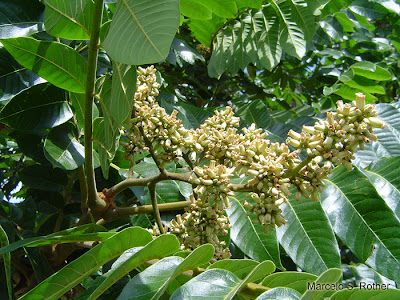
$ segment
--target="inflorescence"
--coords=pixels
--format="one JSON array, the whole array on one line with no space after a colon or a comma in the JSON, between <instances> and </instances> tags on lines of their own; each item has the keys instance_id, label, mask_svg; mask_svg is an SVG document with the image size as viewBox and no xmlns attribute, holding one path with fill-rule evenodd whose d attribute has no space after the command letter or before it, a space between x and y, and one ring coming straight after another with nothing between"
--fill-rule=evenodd
<instances>
[{"instance_id":1,"label":"inflorescence","mask_svg":"<svg viewBox=\"0 0 400 300\"><path fill-rule=\"evenodd\" d=\"M333 165L342 165L351 171L353 155L358 148L363 149L365 143L376 140L377 136L373 134L373 128L384 128L385 124L376 117L377 113L373 104L365 104L365 95L356 93L356 100L351 103L337 102L337 112L327 112L327 119L317 121L314 126L304 126L301 133L290 130L286 143L272 143L266 138L267 133L253 124L248 128L243 128L242 133L238 132L240 119L236 117L230 107L217 111L197 129L185 129L177 117L177 110L168 115L164 108L160 107L155 99L160 85L156 81L155 68L152 66L145 69L138 67L137 90L135 94L131 126L127 134L130 141L126 147L128 159L132 159L135 152L152 151L162 168L167 162L186 160L191 168L190 182L193 186L193 194L190 198L192 203L183 215L178 215L170 224L169 232L176 235L180 241L183 249L194 249L203 243L211 243L216 249L215 259L229 258L229 251L224 241L220 241L219 236L226 235L230 226L228 218L224 214L226 208L230 208L229 197L236 192L248 191L248 200L243 203L249 215L256 214L253 222L261 225L267 234L270 227L280 226L286 223L279 205L288 201L291 186L296 188L295 200L299 200L302 196L318 202L318 194L324 186L323 180L330 174ZM247 183L239 186L231 183L231 179L236 176L244 177ZM300 160L301 150L307 155L306 159ZM202 168L198 165L203 159L208 162ZM298 149L292 151L288 145Z\"/></svg>"}]
</instances>

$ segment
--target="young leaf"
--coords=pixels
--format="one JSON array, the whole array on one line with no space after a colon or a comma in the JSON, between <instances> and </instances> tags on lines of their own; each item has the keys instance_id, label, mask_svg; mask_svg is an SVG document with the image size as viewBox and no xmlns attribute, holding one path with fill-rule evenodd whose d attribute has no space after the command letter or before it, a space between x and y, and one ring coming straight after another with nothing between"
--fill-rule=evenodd
<instances>
[{"instance_id":1,"label":"young leaf","mask_svg":"<svg viewBox=\"0 0 400 300\"><path fill-rule=\"evenodd\" d=\"M26 299L37 299L35 297L51 299L56 299L75 286L106 262L120 255L126 250L133 247L143 246L152 240L151 234L142 228L136 227L127 228L116 234L90 250L41 283L33 289L20 298L21 300Z\"/></svg>"},{"instance_id":2,"label":"young leaf","mask_svg":"<svg viewBox=\"0 0 400 300\"><path fill-rule=\"evenodd\" d=\"M56 86L72 92L81 93L85 93L85 83L87 64L84 58L73 49L66 45L56 42L40 41L32 38L24 37L8 39L0 40L3 45L20 64Z\"/></svg>"},{"instance_id":3,"label":"young leaf","mask_svg":"<svg viewBox=\"0 0 400 300\"><path fill-rule=\"evenodd\" d=\"M110 56L114 60L124 64L133 65L139 65L153 63L161 61L166 58L172 41L178 28L180 19L179 0L172 0L168 1L156 0L150 2L145 0L123 0L118 2L114 14L112 23L103 45L105 49Z\"/></svg>"},{"instance_id":4,"label":"young leaf","mask_svg":"<svg viewBox=\"0 0 400 300\"><path fill-rule=\"evenodd\" d=\"M204 5L203 1L195 0L180 0L180 6L181 14L189 18L197 19L202 20L207 20L212 18L212 11Z\"/></svg>"}]
</instances>

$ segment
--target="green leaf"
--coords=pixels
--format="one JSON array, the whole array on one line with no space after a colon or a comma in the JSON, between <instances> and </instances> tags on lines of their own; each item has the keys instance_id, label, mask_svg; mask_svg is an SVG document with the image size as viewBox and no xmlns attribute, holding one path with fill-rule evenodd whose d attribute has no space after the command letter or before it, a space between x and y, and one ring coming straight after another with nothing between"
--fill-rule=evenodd
<instances>
[{"instance_id":1,"label":"green leaf","mask_svg":"<svg viewBox=\"0 0 400 300\"><path fill-rule=\"evenodd\" d=\"M296 24L301 28L304 33L305 38L307 42L311 42L311 41L315 34L316 28L314 20L313 11L308 5L305 0L289 0L291 11L291 17Z\"/></svg>"},{"instance_id":2,"label":"green leaf","mask_svg":"<svg viewBox=\"0 0 400 300\"><path fill-rule=\"evenodd\" d=\"M264 300L275 299L279 300L283 299L288 300L295 300L300 299L301 295L300 293L293 289L284 287L278 287L265 292L255 299L258 300Z\"/></svg>"},{"instance_id":3,"label":"green leaf","mask_svg":"<svg viewBox=\"0 0 400 300\"><path fill-rule=\"evenodd\" d=\"M350 10L360 15L369 19L377 19L383 16L387 11L385 8L377 3L372 2L363 0L355 0L349 7Z\"/></svg>"},{"instance_id":4,"label":"green leaf","mask_svg":"<svg viewBox=\"0 0 400 300\"><path fill-rule=\"evenodd\" d=\"M330 221L333 229L338 236L354 254L358 257L361 262L365 263L383 275L391 279L396 281L400 279L400 257L397 246L400 235L400 223L392 211L378 193L367 177L360 171L356 168L350 172L341 167L336 170L326 183L326 187L321 195L321 200L322 206Z\"/></svg>"},{"instance_id":5,"label":"green leaf","mask_svg":"<svg viewBox=\"0 0 400 300\"><path fill-rule=\"evenodd\" d=\"M65 124L54 128L48 134L44 144L44 152L47 159L51 162L54 167L59 167L65 170L74 170L84 163L84 147L77 141L75 137L76 135L74 126L70 123Z\"/></svg>"},{"instance_id":6,"label":"green leaf","mask_svg":"<svg viewBox=\"0 0 400 300\"><path fill-rule=\"evenodd\" d=\"M400 156L400 149L398 146L400 142L400 110L391 104L382 103L375 106L378 113L379 118L385 122L386 127L383 129L377 129L373 132L378 136L378 140L365 145L365 150L355 153L356 159L355 163L362 167L366 167L372 162L382 157L389 157Z\"/></svg>"},{"instance_id":7,"label":"green leaf","mask_svg":"<svg viewBox=\"0 0 400 300\"><path fill-rule=\"evenodd\" d=\"M139 249L136 248L127 250L114 263L109 271L93 283L93 285L89 288L90 293L85 293L80 297L87 300L96 299L121 278L135 268L152 259L160 259L177 251L180 245L178 239L173 235L162 235L149 243L145 246ZM139 287L133 287L131 283L127 284L119 297L123 297L127 293L131 295L134 290L137 294L137 289L145 287L146 283L143 277ZM165 281L159 281L160 285ZM95 288L92 292L92 286Z\"/></svg>"},{"instance_id":8,"label":"green leaf","mask_svg":"<svg viewBox=\"0 0 400 300\"><path fill-rule=\"evenodd\" d=\"M84 225L55 233L47 236L43 236L37 237L27 238L20 240L0 249L0 254L11 252L18 249L22 247L37 247L46 245L50 245L66 243L72 243L90 241L103 241L111 237L117 233L113 232L98 232L99 230L103 231L106 229L103 227L98 225L94 226L92 224L88 225Z\"/></svg>"},{"instance_id":9,"label":"green leaf","mask_svg":"<svg viewBox=\"0 0 400 300\"><path fill-rule=\"evenodd\" d=\"M12 280L11 275L12 277L11 270L11 257L10 253L5 253L1 255L3 260L5 276L6 276L6 282L8 293L8 295L9 299L13 299L13 291ZM7 234L4 230L2 226L0 224L0 243L1 247L0 251L2 250L9 245L9 242Z\"/></svg>"},{"instance_id":10,"label":"green leaf","mask_svg":"<svg viewBox=\"0 0 400 300\"><path fill-rule=\"evenodd\" d=\"M108 107L108 111L113 119L118 124L124 124L127 118L131 116L132 109L134 96L136 88L136 80L137 76L136 71L136 67L127 65L120 64L114 60L113 65L113 74L112 81L111 98L109 102L107 102Z\"/></svg>"},{"instance_id":11,"label":"green leaf","mask_svg":"<svg viewBox=\"0 0 400 300\"><path fill-rule=\"evenodd\" d=\"M343 31L348 32L354 32L354 24L352 20L343 12L337 12L333 15L336 19L341 25L343 29Z\"/></svg>"},{"instance_id":12,"label":"green leaf","mask_svg":"<svg viewBox=\"0 0 400 300\"><path fill-rule=\"evenodd\" d=\"M340 269L334 268L333 269L329 269L322 273L315 282L315 286L326 284L334 284L339 281L342 275L342 271ZM322 297L327 291L326 289L310 288L302 295L301 299L305 299L309 300L316 299L321 299Z\"/></svg>"},{"instance_id":13,"label":"green leaf","mask_svg":"<svg viewBox=\"0 0 400 300\"><path fill-rule=\"evenodd\" d=\"M245 255L258 261L272 260L279 269L284 269L280 261L278 245L276 238L275 230L270 230L269 234L264 233L261 225L257 224L253 224L249 216L247 216L246 211L242 204L246 197L242 192L235 197L230 197L231 207L226 210L229 219L232 226L230 233L231 240L237 245L239 249L245 253Z\"/></svg>"},{"instance_id":14,"label":"green leaf","mask_svg":"<svg viewBox=\"0 0 400 300\"><path fill-rule=\"evenodd\" d=\"M377 300L396 299L400 297L400 290L392 289L387 290L383 289L373 289L372 290L373 285L370 285L371 289L360 289L356 288L351 290L344 289L333 294L330 298L332 300L345 300L349 299L356 300L368 300L370 299Z\"/></svg>"},{"instance_id":15,"label":"green leaf","mask_svg":"<svg viewBox=\"0 0 400 300\"><path fill-rule=\"evenodd\" d=\"M142 228L136 227L127 228L116 234L90 250L57 272L20 298L21 300L26 299L43 299L55 299L59 297L79 283L106 262L120 255L129 248L143 246L152 240L151 234Z\"/></svg>"},{"instance_id":16,"label":"green leaf","mask_svg":"<svg viewBox=\"0 0 400 300\"><path fill-rule=\"evenodd\" d=\"M396 157L394 158L382 158L373 164L365 170L361 170L369 179L374 186L377 191L379 191L379 195L384 199L387 205L395 214L400 221L400 178L399 174L400 170L400 157Z\"/></svg>"},{"instance_id":17,"label":"green leaf","mask_svg":"<svg viewBox=\"0 0 400 300\"><path fill-rule=\"evenodd\" d=\"M209 266L207 269L223 269L228 271L232 273L240 279L243 280L259 263L253 260L251 260L245 259L247 260L239 259L223 259L225 260L220 260Z\"/></svg>"},{"instance_id":18,"label":"green leaf","mask_svg":"<svg viewBox=\"0 0 400 300\"><path fill-rule=\"evenodd\" d=\"M211 19L212 17L212 11L204 5L204 1L194 0L180 0L180 6L181 14L185 16L190 18L202 20Z\"/></svg>"},{"instance_id":19,"label":"green leaf","mask_svg":"<svg viewBox=\"0 0 400 300\"><path fill-rule=\"evenodd\" d=\"M213 19L207 20L202 20L190 19L187 23L191 31L191 32L200 42L208 47L210 47L215 32L219 29L220 25L224 23L225 19L219 17L214 14L213 13L212 18Z\"/></svg>"},{"instance_id":20,"label":"green leaf","mask_svg":"<svg viewBox=\"0 0 400 300\"><path fill-rule=\"evenodd\" d=\"M175 65L177 64L182 67L187 63L194 65L197 59L198 60L204 61L204 58L194 49L189 46L185 41L175 38L174 39L171 45L171 49L169 54L167 58L167 61Z\"/></svg>"},{"instance_id":21,"label":"green leaf","mask_svg":"<svg viewBox=\"0 0 400 300\"><path fill-rule=\"evenodd\" d=\"M220 17L225 18L235 18L237 13L237 9L236 4L234 0L204 0L200 2L205 6L209 8L215 14Z\"/></svg>"},{"instance_id":22,"label":"green leaf","mask_svg":"<svg viewBox=\"0 0 400 300\"><path fill-rule=\"evenodd\" d=\"M325 20L321 21L320 22L321 28L325 29L324 30L332 39L342 41L344 35L342 26L340 22L336 19L331 16L328 16Z\"/></svg>"},{"instance_id":23,"label":"green leaf","mask_svg":"<svg viewBox=\"0 0 400 300\"><path fill-rule=\"evenodd\" d=\"M369 79L381 81L391 80L392 76L391 76L390 72L382 67L370 62L366 61L361 61L363 62L358 62L352 65L350 69L353 69L357 75L362 76Z\"/></svg>"},{"instance_id":24,"label":"green leaf","mask_svg":"<svg viewBox=\"0 0 400 300\"><path fill-rule=\"evenodd\" d=\"M248 8L252 8L261 9L262 5L262 0L235 0L237 7L240 8L244 7Z\"/></svg>"},{"instance_id":25,"label":"green leaf","mask_svg":"<svg viewBox=\"0 0 400 300\"><path fill-rule=\"evenodd\" d=\"M89 40L93 11L93 2L90 0L70 0L66 2L62 0L46 0L45 5L46 6L44 14L44 22L47 32L54 36L66 39L75 40Z\"/></svg>"},{"instance_id":26,"label":"green leaf","mask_svg":"<svg viewBox=\"0 0 400 300\"><path fill-rule=\"evenodd\" d=\"M19 65L14 59L4 48L0 48L0 104L6 104L5 102L21 92L31 87L32 86L46 82L45 80L40 77L36 74L25 68Z\"/></svg>"},{"instance_id":27,"label":"green leaf","mask_svg":"<svg viewBox=\"0 0 400 300\"><path fill-rule=\"evenodd\" d=\"M7 39L0 40L3 45L20 64L56 86L72 92L81 93L85 93L85 81L87 69L87 61L73 49L61 43L53 42L41 41L26 37L19 37L21 38Z\"/></svg>"},{"instance_id":28,"label":"green leaf","mask_svg":"<svg viewBox=\"0 0 400 300\"><path fill-rule=\"evenodd\" d=\"M254 122L258 128L266 129L271 126L273 122L272 118L267 107L266 106L263 101L259 100L255 100L239 108L236 114L238 116L246 123L241 125L246 127L249 126Z\"/></svg>"},{"instance_id":29,"label":"green leaf","mask_svg":"<svg viewBox=\"0 0 400 300\"><path fill-rule=\"evenodd\" d=\"M400 15L400 5L397 1L393 0L372 0L372 2L374 2L378 3L390 11L391 11L399 15Z\"/></svg>"},{"instance_id":30,"label":"green leaf","mask_svg":"<svg viewBox=\"0 0 400 300\"><path fill-rule=\"evenodd\" d=\"M317 276L309 273L301 272L278 272L280 273L275 273L268 276L262 281L262 285L270 288L283 287L287 287L295 290L302 294L306 291L308 287L308 283L314 282L317 278Z\"/></svg>"},{"instance_id":31,"label":"green leaf","mask_svg":"<svg viewBox=\"0 0 400 300\"><path fill-rule=\"evenodd\" d=\"M278 239L286 252L301 269L314 274L320 274L327 269L333 267L340 267L340 255L339 250L334 233L331 228L328 220L319 202L313 202L305 200L297 202L292 194L289 198L289 202L281 205L283 215L287 221L286 224L276 229Z\"/></svg>"},{"instance_id":32,"label":"green leaf","mask_svg":"<svg viewBox=\"0 0 400 300\"><path fill-rule=\"evenodd\" d=\"M43 4L37 1L23 0L18 1L12 0L4 0L0 2L0 10L2 13L0 16L0 39L28 36L43 30L43 25L40 19L44 8Z\"/></svg>"},{"instance_id":33,"label":"green leaf","mask_svg":"<svg viewBox=\"0 0 400 300\"><path fill-rule=\"evenodd\" d=\"M53 86L47 86L45 83L40 85L37 85L19 94L9 101L5 107L0 111L0 122L19 130L30 130L51 128L67 122L73 115L71 110L65 99L65 93L64 91Z\"/></svg>"},{"instance_id":34,"label":"green leaf","mask_svg":"<svg viewBox=\"0 0 400 300\"><path fill-rule=\"evenodd\" d=\"M26 186L31 187L36 189L54 191L61 192L67 184L68 180L66 173L60 169L55 169L41 165L34 165L32 166L24 167L21 171L21 180Z\"/></svg>"},{"instance_id":35,"label":"green leaf","mask_svg":"<svg viewBox=\"0 0 400 300\"><path fill-rule=\"evenodd\" d=\"M288 54L300 59L305 55L306 47L306 43L303 30L295 23L291 16L291 9L289 1L279 2L281 1L272 0L271 3L272 6L275 10L277 15L280 20L281 28L280 39L279 39L282 49Z\"/></svg>"},{"instance_id":36,"label":"green leaf","mask_svg":"<svg viewBox=\"0 0 400 300\"><path fill-rule=\"evenodd\" d=\"M357 89L363 92L364 93L370 93L383 94L383 96L386 92L384 88L380 84L376 83L372 80L361 76L355 75L353 79L349 81L345 82L345 84L355 89Z\"/></svg>"},{"instance_id":37,"label":"green leaf","mask_svg":"<svg viewBox=\"0 0 400 300\"><path fill-rule=\"evenodd\" d=\"M352 101L355 99L355 94L361 91L360 89L353 88L348 85L344 84L345 85L341 85L339 89L334 91L334 93L340 96L344 99ZM369 93L367 92L363 92L363 93L366 97L366 101L369 105L370 104L377 100L377 98Z\"/></svg>"},{"instance_id":38,"label":"green leaf","mask_svg":"<svg viewBox=\"0 0 400 300\"><path fill-rule=\"evenodd\" d=\"M228 271L219 269L211 269L213 270L208 270L195 277L191 280L186 283L174 292L170 299L172 300L191 299L232 299L238 287L240 286L241 282L235 275Z\"/></svg>"},{"instance_id":39,"label":"green leaf","mask_svg":"<svg viewBox=\"0 0 400 300\"><path fill-rule=\"evenodd\" d=\"M117 6L113 16L113 20L107 36L102 45L112 59L121 63L131 65L137 65L153 63L161 61L168 55L171 43L179 26L180 14L178 0L171 0L167 1L159 0L155 0L150 2L145 0L122 0L117 2Z\"/></svg>"}]
</instances>

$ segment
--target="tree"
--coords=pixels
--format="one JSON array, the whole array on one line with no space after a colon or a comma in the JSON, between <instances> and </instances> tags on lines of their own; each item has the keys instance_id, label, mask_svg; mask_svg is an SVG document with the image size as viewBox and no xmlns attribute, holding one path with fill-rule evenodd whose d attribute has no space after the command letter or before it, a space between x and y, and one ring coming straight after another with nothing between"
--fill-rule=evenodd
<instances>
[{"instance_id":1,"label":"tree","mask_svg":"<svg viewBox=\"0 0 400 300\"><path fill-rule=\"evenodd\" d=\"M47 299L68 298L95 299L99 297L156 299L163 298L182 299L196 296L247 299L318 297L375 296L398 297L396 283L400 276L400 256L397 250L400 227L397 203L400 198L399 167L399 108L398 101L399 23L400 5L398 1L336 0L313 1L177 0L168 1L36 0L0 1L4 16L0 18L1 88L0 102L1 182L0 229L3 276L1 292L4 297L32 298L39 295ZM385 284L393 289L366 290L366 283ZM318 286L338 283L334 289Z\"/></svg>"}]
</instances>

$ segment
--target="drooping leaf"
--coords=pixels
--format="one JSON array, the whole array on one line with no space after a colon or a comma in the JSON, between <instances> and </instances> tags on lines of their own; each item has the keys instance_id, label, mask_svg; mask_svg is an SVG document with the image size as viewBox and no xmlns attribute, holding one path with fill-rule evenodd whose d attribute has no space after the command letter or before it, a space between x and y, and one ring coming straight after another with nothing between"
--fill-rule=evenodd
<instances>
[{"instance_id":1,"label":"drooping leaf","mask_svg":"<svg viewBox=\"0 0 400 300\"><path fill-rule=\"evenodd\" d=\"M167 57L167 61L175 65L177 64L182 67L187 63L191 64L191 65L195 64L196 60L199 60L204 61L204 58L194 49L189 46L185 41L175 38L174 38L173 42L172 42L170 51Z\"/></svg>"},{"instance_id":2,"label":"drooping leaf","mask_svg":"<svg viewBox=\"0 0 400 300\"><path fill-rule=\"evenodd\" d=\"M280 273L275 273L268 276L262 281L262 285L270 288L283 287L287 287L295 290L302 294L306 291L308 287L308 283L314 282L317 278L317 276L309 273L301 272L278 272Z\"/></svg>"},{"instance_id":3,"label":"drooping leaf","mask_svg":"<svg viewBox=\"0 0 400 300\"><path fill-rule=\"evenodd\" d=\"M59 0L47 0L45 3L44 22L46 29L51 35L66 39L75 40L88 40L90 35L90 31L93 12L93 2L90 0L71 0L67 1Z\"/></svg>"},{"instance_id":4,"label":"drooping leaf","mask_svg":"<svg viewBox=\"0 0 400 300\"><path fill-rule=\"evenodd\" d=\"M84 114L85 100L85 96L84 94L74 93L70 92L69 94L71 103L74 110L75 115L78 127L79 127L80 131L83 131L84 125ZM99 111L96 105L93 105L93 119L97 118L99 115Z\"/></svg>"},{"instance_id":5,"label":"drooping leaf","mask_svg":"<svg viewBox=\"0 0 400 300\"><path fill-rule=\"evenodd\" d=\"M71 123L67 123L60 126L53 128L48 134L44 144L44 152L47 159L52 163L54 167L59 167L66 170L74 170L84 163L84 147L79 142L76 138L76 130Z\"/></svg>"},{"instance_id":6,"label":"drooping leaf","mask_svg":"<svg viewBox=\"0 0 400 300\"><path fill-rule=\"evenodd\" d=\"M330 178L326 182L326 186L321 195L321 204L330 221L332 228L336 234L346 245L360 260L373 268L383 275L393 280L397 281L400 276L400 254L397 247L400 236L400 223L391 209L387 206L385 201L381 198L370 181L361 171L356 168L350 172L341 167L336 170Z\"/></svg>"},{"instance_id":7,"label":"drooping leaf","mask_svg":"<svg viewBox=\"0 0 400 300\"><path fill-rule=\"evenodd\" d=\"M259 261L269 260L273 261L278 268L284 269L281 264L279 255L279 251L277 243L275 230L271 230L268 235L264 233L262 227L258 224L253 224L251 218L246 215L246 211L242 204L246 197L245 194L242 193L230 198L231 207L226 210L232 227L230 233L231 240L238 246L240 250L244 252L246 256Z\"/></svg>"},{"instance_id":8,"label":"drooping leaf","mask_svg":"<svg viewBox=\"0 0 400 300\"><path fill-rule=\"evenodd\" d=\"M55 42L41 41L27 37L19 37L21 38L4 39L0 41L3 45L11 54L15 59L20 64L56 86L72 92L81 93L85 93L85 83L87 64L84 58L73 49L66 45Z\"/></svg>"},{"instance_id":9,"label":"drooping leaf","mask_svg":"<svg viewBox=\"0 0 400 300\"><path fill-rule=\"evenodd\" d=\"M295 300L300 299L301 295L299 292L293 289L285 287L277 287L265 292L255 299L258 300L267 300L274 299L278 300L280 299L291 300Z\"/></svg>"},{"instance_id":10,"label":"drooping leaf","mask_svg":"<svg viewBox=\"0 0 400 300\"><path fill-rule=\"evenodd\" d=\"M117 2L117 4L110 29L102 45L113 60L129 65L138 65L158 62L163 60L168 54L171 43L179 26L180 14L178 0L168 0L170 1L155 0L151 2L144 0L122 0Z\"/></svg>"},{"instance_id":11,"label":"drooping leaf","mask_svg":"<svg viewBox=\"0 0 400 300\"><path fill-rule=\"evenodd\" d=\"M0 103L5 104L5 102L24 90L25 90L32 86L45 82L45 80L40 77L36 74L25 68L19 65L13 58L4 48L0 48Z\"/></svg>"},{"instance_id":12,"label":"drooping leaf","mask_svg":"<svg viewBox=\"0 0 400 300\"><path fill-rule=\"evenodd\" d=\"M41 19L41 15L44 8L43 4L37 1L23 0L16 1L14 0L4 0L0 2L0 11L2 12L0 15L0 39L13 38L17 37L28 36L40 31L43 30L43 25Z\"/></svg>"},{"instance_id":13,"label":"drooping leaf","mask_svg":"<svg viewBox=\"0 0 400 300\"><path fill-rule=\"evenodd\" d=\"M295 23L291 16L291 10L290 6L289 1L280 2L282 1L271 0L271 4L273 8L274 8L282 26L279 40L282 48L285 52L291 55L300 59L304 56L306 49L306 43L303 30Z\"/></svg>"},{"instance_id":14,"label":"drooping leaf","mask_svg":"<svg viewBox=\"0 0 400 300\"><path fill-rule=\"evenodd\" d=\"M223 24L225 19L221 18L214 14L212 14L212 18L209 20L203 20L191 19L188 21L188 25L190 29L192 34L203 44L208 47L210 47L214 33L215 33L221 24Z\"/></svg>"},{"instance_id":15,"label":"drooping leaf","mask_svg":"<svg viewBox=\"0 0 400 300\"><path fill-rule=\"evenodd\" d=\"M349 7L350 10L360 15L369 19L377 19L381 17L385 14L386 10L387 9L377 3L371 2L373 1L355 0Z\"/></svg>"},{"instance_id":16,"label":"drooping leaf","mask_svg":"<svg viewBox=\"0 0 400 300\"><path fill-rule=\"evenodd\" d=\"M143 246L152 240L151 234L142 228L136 227L127 228L116 234L90 250L78 258L44 281L19 299L36 299L36 297L51 299L56 299L80 282L103 264L112 259L120 255L126 250L133 247Z\"/></svg>"},{"instance_id":17,"label":"drooping leaf","mask_svg":"<svg viewBox=\"0 0 400 300\"><path fill-rule=\"evenodd\" d=\"M45 83L40 85L37 85L19 94L9 101L5 107L0 111L0 122L19 130L30 130L51 128L67 122L73 115L71 109L65 100L65 92L62 90L53 86L47 86Z\"/></svg>"}]
</instances>

